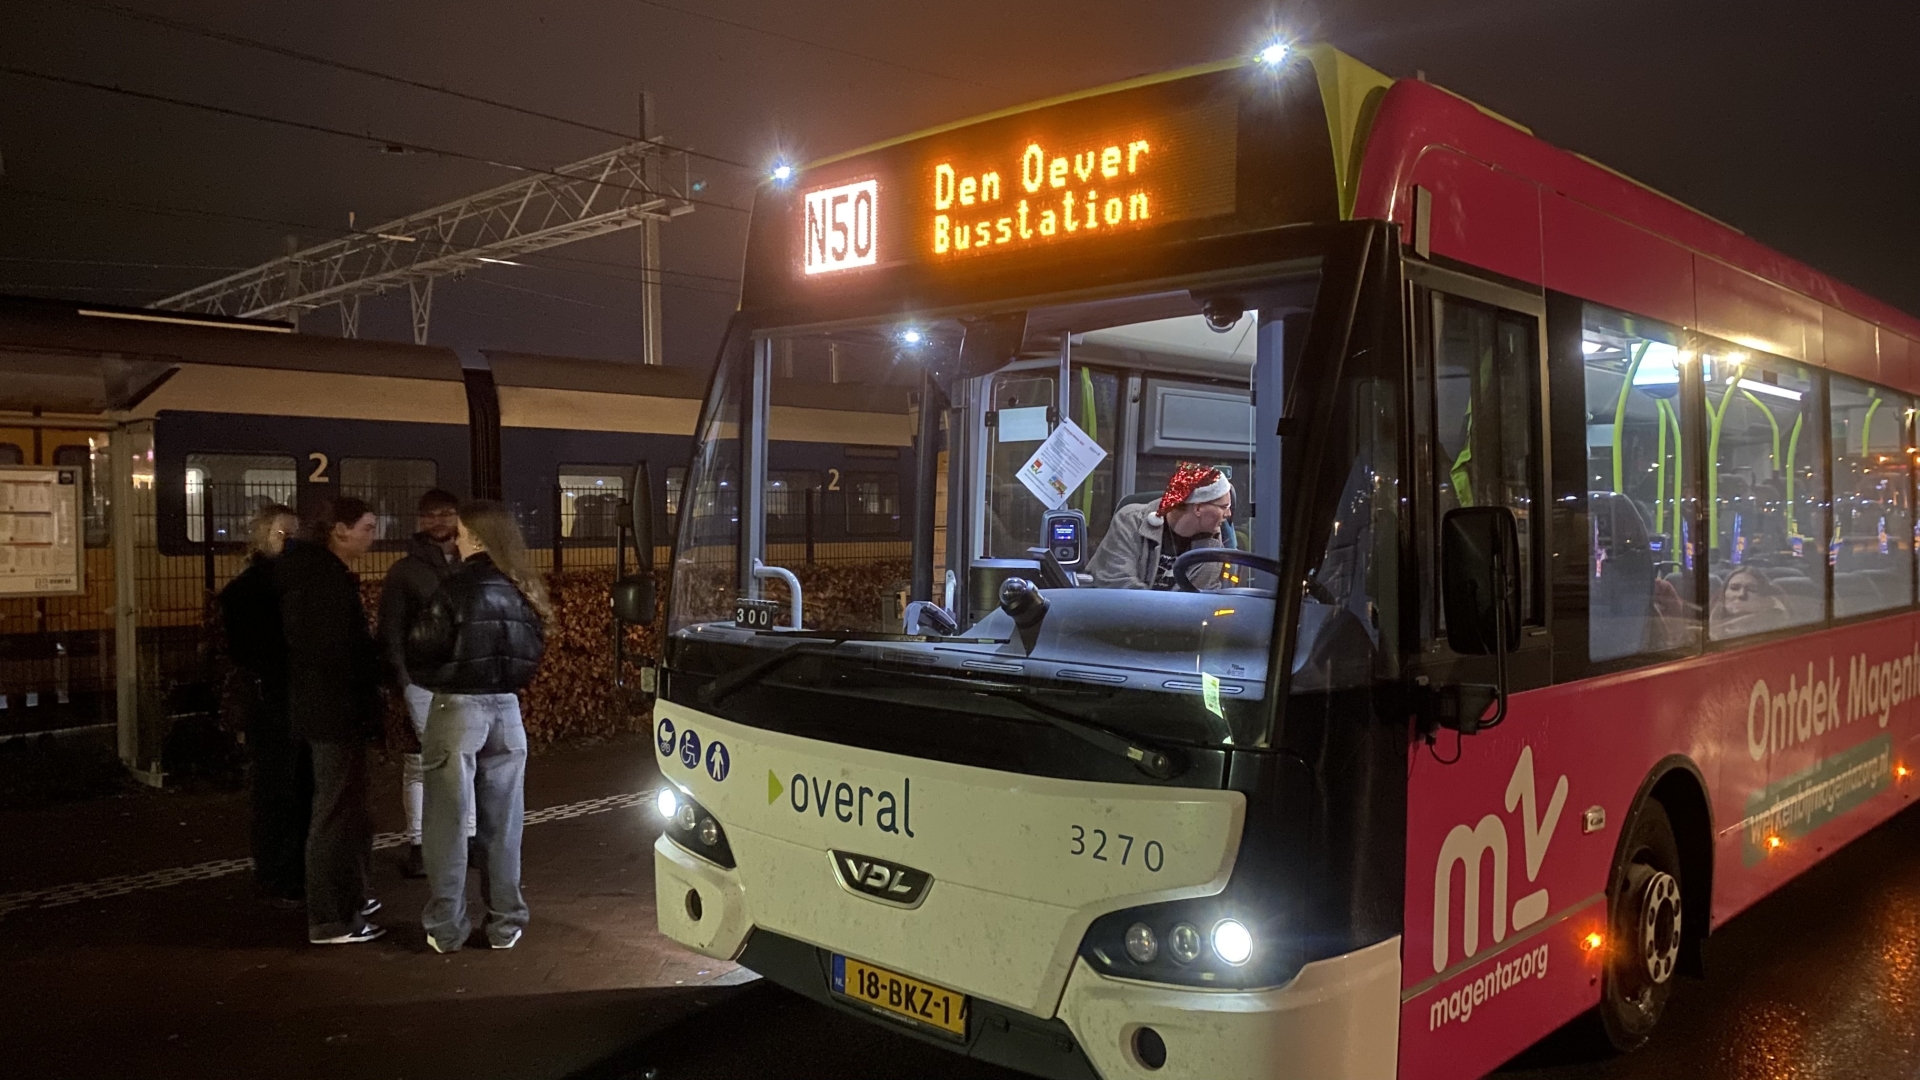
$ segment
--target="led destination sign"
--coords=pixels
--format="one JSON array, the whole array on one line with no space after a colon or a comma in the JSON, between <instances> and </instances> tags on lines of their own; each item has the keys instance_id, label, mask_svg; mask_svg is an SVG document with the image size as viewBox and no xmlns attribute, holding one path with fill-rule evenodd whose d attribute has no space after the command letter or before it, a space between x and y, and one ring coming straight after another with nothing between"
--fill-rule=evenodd
<instances>
[{"instance_id":1,"label":"led destination sign","mask_svg":"<svg viewBox=\"0 0 1920 1080\"><path fill-rule=\"evenodd\" d=\"M1230 96L1163 109L1046 109L937 135L876 157L865 172L801 192L797 201L802 274L807 277L908 262L944 265L1057 246L1079 246L1111 234L1140 231L1169 223L1235 213L1239 102Z\"/></svg>"},{"instance_id":2,"label":"led destination sign","mask_svg":"<svg viewBox=\"0 0 1920 1080\"><path fill-rule=\"evenodd\" d=\"M919 178L923 199L918 230L923 250L934 257L955 259L1083 239L1175 221L1232 212L1235 207L1235 106L1224 101L1165 117L1091 131L1034 132L999 149L970 148L935 159Z\"/></svg>"}]
</instances>

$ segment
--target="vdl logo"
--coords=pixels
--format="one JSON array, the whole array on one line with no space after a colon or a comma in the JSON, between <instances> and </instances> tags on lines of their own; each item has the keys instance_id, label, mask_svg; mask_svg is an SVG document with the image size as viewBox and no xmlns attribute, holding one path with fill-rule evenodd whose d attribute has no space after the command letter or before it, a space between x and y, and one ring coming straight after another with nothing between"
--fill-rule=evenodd
<instances>
[{"instance_id":1,"label":"vdl logo","mask_svg":"<svg viewBox=\"0 0 1920 1080\"><path fill-rule=\"evenodd\" d=\"M1464 902L1461 917L1461 937L1464 958L1476 956L1480 948L1482 864L1490 860L1492 882L1491 933L1496 944L1507 937L1509 909L1514 932L1531 925L1548 915L1550 901L1545 887L1534 890L1508 907L1509 862L1508 827L1498 814L1486 814L1475 826L1457 825L1449 832L1438 853L1434 881L1432 962L1435 973L1443 972L1449 963L1451 931L1451 888L1454 865L1460 865L1464 878ZM1521 752L1505 792L1504 804L1509 813L1519 809L1528 884L1536 881L1568 794L1568 777L1560 775L1543 815L1538 814L1532 747L1526 745Z\"/></svg>"},{"instance_id":2,"label":"vdl logo","mask_svg":"<svg viewBox=\"0 0 1920 1080\"><path fill-rule=\"evenodd\" d=\"M677 756L681 764L688 769L699 768L704 760L706 773L716 782L724 781L730 772L730 753L725 745L716 739L706 743L704 756L701 737L691 729L678 732L671 719L661 718L656 729L656 746L661 755L671 761Z\"/></svg>"}]
</instances>

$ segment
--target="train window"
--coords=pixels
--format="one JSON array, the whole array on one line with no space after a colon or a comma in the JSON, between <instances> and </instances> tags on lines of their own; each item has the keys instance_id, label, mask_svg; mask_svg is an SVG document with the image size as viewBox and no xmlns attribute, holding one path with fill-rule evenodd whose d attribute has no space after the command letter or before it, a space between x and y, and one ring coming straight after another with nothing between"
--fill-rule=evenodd
<instances>
[{"instance_id":1,"label":"train window","mask_svg":"<svg viewBox=\"0 0 1920 1080\"><path fill-rule=\"evenodd\" d=\"M110 547L111 490L112 486L110 470L112 457L106 436L90 437L87 445L69 445L56 448L53 458L53 465L79 468L82 487L81 496L85 546L92 548Z\"/></svg>"},{"instance_id":2,"label":"train window","mask_svg":"<svg viewBox=\"0 0 1920 1080\"><path fill-rule=\"evenodd\" d=\"M811 528L816 528L824 491L821 474L813 471L775 470L769 472L766 483L765 508L768 538L783 539L805 536Z\"/></svg>"},{"instance_id":3,"label":"train window","mask_svg":"<svg viewBox=\"0 0 1920 1080\"><path fill-rule=\"evenodd\" d=\"M295 505L298 471L294 458L284 455L211 453L187 454L185 474L186 531L189 542L244 542L249 519L257 508L272 503Z\"/></svg>"},{"instance_id":4,"label":"train window","mask_svg":"<svg viewBox=\"0 0 1920 1080\"><path fill-rule=\"evenodd\" d=\"M613 540L617 533L619 506L626 496L626 477L630 470L609 466L588 466L562 465L558 478L562 535L569 539Z\"/></svg>"},{"instance_id":5,"label":"train window","mask_svg":"<svg viewBox=\"0 0 1920 1080\"><path fill-rule=\"evenodd\" d=\"M682 467L668 469L666 477L666 514L671 518L677 517L679 510L686 477L686 469Z\"/></svg>"},{"instance_id":6,"label":"train window","mask_svg":"<svg viewBox=\"0 0 1920 1080\"><path fill-rule=\"evenodd\" d=\"M24 463L24 453L19 445L8 442L0 442L0 465L19 465Z\"/></svg>"},{"instance_id":7,"label":"train window","mask_svg":"<svg viewBox=\"0 0 1920 1080\"><path fill-rule=\"evenodd\" d=\"M855 535L895 535L899 532L900 514L900 479L897 473L848 472L841 482L846 494L847 531Z\"/></svg>"},{"instance_id":8,"label":"train window","mask_svg":"<svg viewBox=\"0 0 1920 1080\"><path fill-rule=\"evenodd\" d=\"M1834 491L1832 543L1833 613L1838 618L1908 606L1910 602L1913 576L1913 518L1909 494L1908 430L1913 398L1836 375L1829 376L1831 467Z\"/></svg>"},{"instance_id":9,"label":"train window","mask_svg":"<svg viewBox=\"0 0 1920 1080\"><path fill-rule=\"evenodd\" d=\"M339 467L340 495L362 499L371 507L376 518L377 540L402 541L414 533L419 498L437 485L437 462L425 459L342 458Z\"/></svg>"}]
</instances>

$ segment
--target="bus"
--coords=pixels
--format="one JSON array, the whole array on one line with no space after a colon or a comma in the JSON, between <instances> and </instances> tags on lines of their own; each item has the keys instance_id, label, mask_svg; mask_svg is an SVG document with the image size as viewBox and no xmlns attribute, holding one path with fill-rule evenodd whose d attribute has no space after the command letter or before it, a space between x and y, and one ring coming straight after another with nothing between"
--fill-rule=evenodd
<instances>
[{"instance_id":1,"label":"bus","mask_svg":"<svg viewBox=\"0 0 1920 1080\"><path fill-rule=\"evenodd\" d=\"M1737 231L1423 80L1390 79L1326 45L1302 44L987 115L793 169L759 190L747 244L742 299L702 410L674 555L656 729L664 829L655 847L658 925L669 938L817 1000L966 1054L1045 1077L1474 1077L1572 1021L1623 1051L1644 1043L1711 930L1908 804L1920 725L1913 496L1920 322L1764 247ZM803 441L888 442L911 444L902 542L848 561L804 560L771 529L786 453ZM910 392L909 412L806 427L768 391L774 378L833 382L845 370ZM1208 542L1177 542L1168 477L1196 464L1231 515ZM1089 567L1181 549L1161 589L1117 588Z\"/></svg>"}]
</instances>

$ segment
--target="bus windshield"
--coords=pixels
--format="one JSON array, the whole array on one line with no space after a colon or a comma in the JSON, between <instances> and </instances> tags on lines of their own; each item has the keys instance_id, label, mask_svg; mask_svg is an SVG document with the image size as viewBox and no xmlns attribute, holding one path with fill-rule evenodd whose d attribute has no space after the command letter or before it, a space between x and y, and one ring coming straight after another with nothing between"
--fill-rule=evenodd
<instances>
[{"instance_id":1,"label":"bus windshield","mask_svg":"<svg viewBox=\"0 0 1920 1080\"><path fill-rule=\"evenodd\" d=\"M944 319L897 319L809 332L732 332L701 423L695 464L669 502L678 524L667 659L669 696L731 718L861 744L860 727L890 727L943 710L1056 730L1125 753L1139 745L1266 746L1270 736L1283 512L1277 434L1287 358L1305 335L1321 279L1315 268L1256 281ZM1302 630L1313 636L1342 609L1368 619L1370 574L1349 564L1311 588ZM1348 550L1364 544L1374 489L1364 480L1349 495Z\"/></svg>"}]
</instances>

